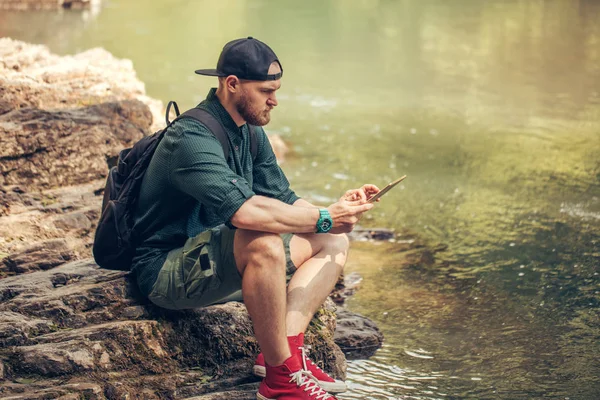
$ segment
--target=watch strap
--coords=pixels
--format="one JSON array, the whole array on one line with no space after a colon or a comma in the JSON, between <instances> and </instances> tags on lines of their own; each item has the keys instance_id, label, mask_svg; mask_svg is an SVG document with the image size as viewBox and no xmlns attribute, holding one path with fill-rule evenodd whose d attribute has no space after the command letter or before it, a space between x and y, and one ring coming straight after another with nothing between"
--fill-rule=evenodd
<instances>
[{"instance_id":1,"label":"watch strap","mask_svg":"<svg viewBox=\"0 0 600 400\"><path fill-rule=\"evenodd\" d=\"M319 209L320 216L317 222L316 227L317 228L316 233L326 233L330 231L333 226L333 222L329 212L327 209L323 208L324 209Z\"/></svg>"}]
</instances>

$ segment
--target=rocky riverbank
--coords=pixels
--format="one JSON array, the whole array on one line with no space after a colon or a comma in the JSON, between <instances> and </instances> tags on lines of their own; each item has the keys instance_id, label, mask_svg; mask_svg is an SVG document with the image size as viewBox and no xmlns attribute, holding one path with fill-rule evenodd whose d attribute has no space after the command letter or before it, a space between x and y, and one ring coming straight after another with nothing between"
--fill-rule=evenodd
<instances>
[{"instance_id":1,"label":"rocky riverbank","mask_svg":"<svg viewBox=\"0 0 600 400\"><path fill-rule=\"evenodd\" d=\"M98 216L108 161L114 160L120 150L161 126L163 104L145 95L144 85L136 78L131 62L117 59L102 49L94 49L74 56L58 57L43 47L3 38L0 42L0 397L13 399L148 398L253 399L257 380L249 374L258 348L244 304L234 302L192 311L166 312L150 304L137 293L136 287L127 274L100 269L90 257L92 238ZM343 378L345 374L345 356L335 342L336 316L334 303L329 299L311 323L306 341L313 346L312 358L335 376ZM343 299L343 288L335 298ZM277 150L281 155L281 144L275 144Z\"/></svg>"}]
</instances>

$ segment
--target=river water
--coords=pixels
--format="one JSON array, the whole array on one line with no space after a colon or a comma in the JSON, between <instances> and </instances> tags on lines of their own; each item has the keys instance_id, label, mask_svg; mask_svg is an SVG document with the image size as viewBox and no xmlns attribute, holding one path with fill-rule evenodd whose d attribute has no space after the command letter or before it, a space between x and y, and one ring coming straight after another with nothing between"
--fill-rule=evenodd
<instances>
[{"instance_id":1,"label":"river water","mask_svg":"<svg viewBox=\"0 0 600 400\"><path fill-rule=\"evenodd\" d=\"M29 13L0 12L0 35L48 45L54 53L69 54L100 46L121 58L131 59L150 96L179 102L182 109L197 104L215 81L192 74L194 69L213 67L223 44L233 38L251 35L269 43L281 59L286 74L269 130L282 135L294 151L283 166L297 192L316 203L329 204L348 189L369 182L382 186L403 174L409 177L393 191L362 221L363 225L395 228L400 235L396 243L356 243L347 268L364 276L363 288L349 301L348 307L375 320L385 335L385 345L370 360L349 362L350 391L339 398L396 399L599 399L600 390L600 1L557 0L290 1L172 1L112 0L85 12ZM432 250L418 262L408 262L405 247L413 240Z\"/></svg>"}]
</instances>

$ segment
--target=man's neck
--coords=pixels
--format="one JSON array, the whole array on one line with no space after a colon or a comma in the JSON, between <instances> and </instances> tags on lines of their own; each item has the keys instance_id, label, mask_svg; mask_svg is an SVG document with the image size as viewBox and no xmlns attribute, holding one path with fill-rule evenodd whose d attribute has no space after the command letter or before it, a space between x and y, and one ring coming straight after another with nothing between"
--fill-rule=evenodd
<instances>
[{"instance_id":1,"label":"man's neck","mask_svg":"<svg viewBox=\"0 0 600 400\"><path fill-rule=\"evenodd\" d=\"M221 104L229 114L238 127L243 126L246 122L241 116L238 112L235 106L231 100L221 91L218 88L215 94L219 100Z\"/></svg>"}]
</instances>

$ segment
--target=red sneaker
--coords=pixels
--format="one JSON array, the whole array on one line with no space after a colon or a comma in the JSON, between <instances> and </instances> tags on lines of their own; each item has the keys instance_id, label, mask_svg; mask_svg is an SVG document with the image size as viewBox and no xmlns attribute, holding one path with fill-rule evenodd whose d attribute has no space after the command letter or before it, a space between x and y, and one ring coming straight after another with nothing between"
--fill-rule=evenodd
<instances>
[{"instance_id":1,"label":"red sneaker","mask_svg":"<svg viewBox=\"0 0 600 400\"><path fill-rule=\"evenodd\" d=\"M328 392L335 393L345 392L347 389L345 382L339 380L335 380L314 363L307 357L307 351L310 347L303 344L305 334L301 333L297 336L292 336L288 337L288 341L290 344L290 349L293 355L298 355L302 361L302 365L304 370L309 373L311 378L316 381L321 388ZM264 356L260 353L255 360L255 364L253 367L253 373L258 376L265 377L266 375Z\"/></svg>"},{"instance_id":2,"label":"red sneaker","mask_svg":"<svg viewBox=\"0 0 600 400\"><path fill-rule=\"evenodd\" d=\"M308 372L302 369L301 363L296 355L293 355L281 365L273 367L265 364L266 376L260 384L257 396L257 400L337 400L335 397L329 394L319 386Z\"/></svg>"}]
</instances>

